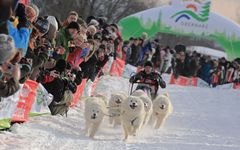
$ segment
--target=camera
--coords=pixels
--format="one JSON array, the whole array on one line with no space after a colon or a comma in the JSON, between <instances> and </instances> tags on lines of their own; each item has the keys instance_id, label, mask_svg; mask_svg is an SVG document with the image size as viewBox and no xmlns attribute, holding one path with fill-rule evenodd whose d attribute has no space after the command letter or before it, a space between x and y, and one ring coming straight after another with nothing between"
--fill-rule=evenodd
<instances>
[{"instance_id":1,"label":"camera","mask_svg":"<svg viewBox=\"0 0 240 150\"><path fill-rule=\"evenodd\" d=\"M69 51L70 53L74 52L74 51L76 48L75 43L74 45L73 41L69 41L68 44Z\"/></svg>"}]
</instances>

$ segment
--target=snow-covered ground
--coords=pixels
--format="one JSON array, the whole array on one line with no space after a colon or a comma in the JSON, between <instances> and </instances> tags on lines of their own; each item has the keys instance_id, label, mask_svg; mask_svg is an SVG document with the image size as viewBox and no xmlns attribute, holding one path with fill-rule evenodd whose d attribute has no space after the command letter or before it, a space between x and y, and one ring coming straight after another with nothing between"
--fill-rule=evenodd
<instances>
[{"instance_id":1,"label":"snow-covered ground","mask_svg":"<svg viewBox=\"0 0 240 150\"><path fill-rule=\"evenodd\" d=\"M226 90L191 87L184 87L172 85L168 85L166 89L158 91L161 93L166 91L169 93L174 109L173 113L167 120L163 128L159 130L152 129L150 126L146 128L136 137L131 137L126 141L123 140L123 131L120 126L115 128L111 127L108 123L108 119L106 118L97 133L95 140L84 136L83 131L84 127L83 106L82 102L76 107L70 110L68 117L54 116L43 116L31 118L29 122L22 124L16 124L11 128L12 132L0 132L0 149L4 149L8 150L13 149L19 150L23 149L36 150L40 149L55 150L61 149L64 150L113 150L137 150L141 149L146 150L230 150L240 150L240 92L239 90ZM115 77L105 76L100 82L95 92L105 93L108 97L112 92L121 91L127 92L129 89L128 79Z\"/></svg>"}]
</instances>

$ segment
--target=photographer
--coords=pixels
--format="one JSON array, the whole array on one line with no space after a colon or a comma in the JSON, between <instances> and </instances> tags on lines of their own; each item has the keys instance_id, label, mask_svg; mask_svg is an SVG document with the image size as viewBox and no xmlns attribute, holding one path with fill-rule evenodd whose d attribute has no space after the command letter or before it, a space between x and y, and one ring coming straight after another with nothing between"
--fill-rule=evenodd
<instances>
[{"instance_id":1,"label":"photographer","mask_svg":"<svg viewBox=\"0 0 240 150\"><path fill-rule=\"evenodd\" d=\"M67 111L69 107L73 97L73 93L75 93L77 88L75 81L74 83L75 77L77 75L71 74L70 73L70 69L67 68L67 64L65 60L61 59L59 59L56 64L54 68L48 70L48 73L45 74L44 79L42 83L46 90L53 95L53 100L49 106L50 110L52 115L56 115L59 114L64 115Z\"/></svg>"},{"instance_id":2,"label":"photographer","mask_svg":"<svg viewBox=\"0 0 240 150\"><path fill-rule=\"evenodd\" d=\"M0 34L0 97L7 97L13 95L19 89L19 85L20 71L18 66L16 63L15 65L11 63L12 58L15 56L16 52L13 39L9 36L4 34Z\"/></svg>"},{"instance_id":3,"label":"photographer","mask_svg":"<svg viewBox=\"0 0 240 150\"><path fill-rule=\"evenodd\" d=\"M47 61L49 52L49 49L52 47L50 41L42 37L48 32L49 27L49 23L47 20L47 19L42 18L38 18L34 25L33 31L31 35L30 42L27 53L25 57L28 61L28 65L32 66L31 67L31 73L30 79L35 80L36 80L37 76L39 72L39 67L40 67Z\"/></svg>"}]
</instances>

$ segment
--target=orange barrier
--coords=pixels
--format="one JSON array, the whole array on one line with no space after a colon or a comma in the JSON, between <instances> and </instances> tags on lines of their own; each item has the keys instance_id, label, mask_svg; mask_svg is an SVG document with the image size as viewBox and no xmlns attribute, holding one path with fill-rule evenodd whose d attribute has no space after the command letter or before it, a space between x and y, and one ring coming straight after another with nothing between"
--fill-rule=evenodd
<instances>
[{"instance_id":1,"label":"orange barrier","mask_svg":"<svg viewBox=\"0 0 240 150\"><path fill-rule=\"evenodd\" d=\"M234 84L234 87L232 88L236 89L240 89L240 83L236 84L238 83Z\"/></svg>"},{"instance_id":2,"label":"orange barrier","mask_svg":"<svg viewBox=\"0 0 240 150\"><path fill-rule=\"evenodd\" d=\"M197 86L198 80L198 78L196 77L192 78L188 78L183 76L179 76L177 79L173 76L175 75L171 75L169 84L175 84L183 86Z\"/></svg>"},{"instance_id":3,"label":"orange barrier","mask_svg":"<svg viewBox=\"0 0 240 150\"><path fill-rule=\"evenodd\" d=\"M84 90L85 85L86 83L86 79L83 79L80 85L78 85L77 90L74 94L73 96L73 100L72 100L70 108L71 107L77 106L76 105L78 102L80 97L81 97Z\"/></svg>"},{"instance_id":4,"label":"orange barrier","mask_svg":"<svg viewBox=\"0 0 240 150\"><path fill-rule=\"evenodd\" d=\"M27 80L23 86L22 90L20 92L19 103L18 101L17 107L12 117L12 122L24 122L28 120L30 111L32 107L32 105L35 99L36 95L37 87L38 87L38 83L34 81L30 80Z\"/></svg>"},{"instance_id":5,"label":"orange barrier","mask_svg":"<svg viewBox=\"0 0 240 150\"><path fill-rule=\"evenodd\" d=\"M123 72L125 65L125 61L122 60L118 58L115 58L117 59L113 61L110 71L110 75L115 76L121 76Z\"/></svg>"}]
</instances>

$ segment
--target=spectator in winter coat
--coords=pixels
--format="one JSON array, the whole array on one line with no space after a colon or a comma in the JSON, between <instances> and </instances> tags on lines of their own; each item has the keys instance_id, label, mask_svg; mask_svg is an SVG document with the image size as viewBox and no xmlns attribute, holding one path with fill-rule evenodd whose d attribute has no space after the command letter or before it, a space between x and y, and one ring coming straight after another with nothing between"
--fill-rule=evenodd
<instances>
[{"instance_id":1,"label":"spectator in winter coat","mask_svg":"<svg viewBox=\"0 0 240 150\"><path fill-rule=\"evenodd\" d=\"M63 59L66 59L69 52L69 43L74 39L72 38L76 37L80 29L80 27L78 23L76 22L72 22L65 28L63 28L58 32L56 40L56 46L58 51L60 51L59 54L61 54Z\"/></svg>"},{"instance_id":2,"label":"spectator in winter coat","mask_svg":"<svg viewBox=\"0 0 240 150\"><path fill-rule=\"evenodd\" d=\"M205 57L207 58L203 58L201 61L201 69L199 71L199 77L208 83L211 84L211 75L210 71L212 67L211 58L209 57Z\"/></svg>"},{"instance_id":3,"label":"spectator in winter coat","mask_svg":"<svg viewBox=\"0 0 240 150\"><path fill-rule=\"evenodd\" d=\"M159 73L154 71L152 62L148 61L144 64L144 70L131 77L129 81L130 83L134 83L138 81L139 83L136 89L136 90L140 89L144 91L147 90L150 90L149 96L151 96L152 100L157 96L158 89L159 85L161 88L166 88L166 84ZM145 91L147 92L149 91Z\"/></svg>"},{"instance_id":4,"label":"spectator in winter coat","mask_svg":"<svg viewBox=\"0 0 240 150\"><path fill-rule=\"evenodd\" d=\"M51 69L45 74L44 79L42 83L46 90L53 95L53 100L49 106L50 110L52 115L56 115L59 114L64 115L67 111L72 99L72 94L76 92L76 88L77 88L76 84L73 81L76 79L71 79L67 78L66 73L67 64L65 60L61 59L59 60L58 60L54 68Z\"/></svg>"},{"instance_id":5,"label":"spectator in winter coat","mask_svg":"<svg viewBox=\"0 0 240 150\"><path fill-rule=\"evenodd\" d=\"M179 76L179 75L186 76L186 71L185 73L186 67L185 58L185 54L182 50L180 53L176 54L176 61L175 72L174 74L177 79Z\"/></svg>"},{"instance_id":6,"label":"spectator in winter coat","mask_svg":"<svg viewBox=\"0 0 240 150\"><path fill-rule=\"evenodd\" d=\"M12 36L15 42L16 48L25 50L24 51L24 55L23 55L24 57L27 51L28 44L31 32L29 28L30 27L30 23L27 19L25 10L25 6L24 5L20 3L17 8L15 12L15 14L18 18L18 24L16 29L10 21L8 21L8 31L10 36Z\"/></svg>"},{"instance_id":7,"label":"spectator in winter coat","mask_svg":"<svg viewBox=\"0 0 240 150\"><path fill-rule=\"evenodd\" d=\"M36 80L37 76L39 72L39 67L40 67L47 61L49 52L48 53L48 49L51 47L51 43L48 40L43 37L43 35L47 33L49 29L49 21L48 23L47 19L41 18L37 18L39 19L35 22L33 31L31 35L30 42L26 56L25 57L31 62L28 62L31 68L30 79L35 80Z\"/></svg>"},{"instance_id":8,"label":"spectator in winter coat","mask_svg":"<svg viewBox=\"0 0 240 150\"><path fill-rule=\"evenodd\" d=\"M100 45L98 50L97 51L97 55L98 59L96 65L96 74L100 73L99 74L99 76L103 75L102 69L107 62L108 62L109 58L109 57L106 53L106 46L104 45Z\"/></svg>"},{"instance_id":9,"label":"spectator in winter coat","mask_svg":"<svg viewBox=\"0 0 240 150\"><path fill-rule=\"evenodd\" d=\"M17 64L12 64L11 61L14 57L16 53L16 50L13 39L9 36L4 34L0 34L0 97L7 97L13 95L19 88L19 84L20 72L19 68Z\"/></svg>"},{"instance_id":10,"label":"spectator in winter coat","mask_svg":"<svg viewBox=\"0 0 240 150\"><path fill-rule=\"evenodd\" d=\"M76 35L78 36L74 38L72 47L69 48L70 50L69 54L67 58L67 62L69 62L73 67L77 67L84 61L84 57L86 57L87 53L85 51L82 50L85 49L84 38L82 35ZM85 54L83 53L85 52Z\"/></svg>"},{"instance_id":11,"label":"spectator in winter coat","mask_svg":"<svg viewBox=\"0 0 240 150\"><path fill-rule=\"evenodd\" d=\"M160 67L161 61L161 54L160 54L162 47L159 43L160 42L156 39L157 40L154 40L152 44L153 44L155 48L155 52L152 57L151 61L153 62L154 66L154 68L156 68Z\"/></svg>"},{"instance_id":12,"label":"spectator in winter coat","mask_svg":"<svg viewBox=\"0 0 240 150\"><path fill-rule=\"evenodd\" d=\"M131 54L131 55L129 59L129 62L128 63L132 65L137 66L138 65L139 57L140 59L141 50L141 46L139 45L139 41L136 37L134 40L134 42L131 47L131 51L132 49Z\"/></svg>"},{"instance_id":13,"label":"spectator in winter coat","mask_svg":"<svg viewBox=\"0 0 240 150\"><path fill-rule=\"evenodd\" d=\"M192 77L196 77L197 75L197 73L200 68L200 55L199 54L195 52L196 53L193 53L190 59L189 70L189 74L190 72L189 76Z\"/></svg>"},{"instance_id":14,"label":"spectator in winter coat","mask_svg":"<svg viewBox=\"0 0 240 150\"><path fill-rule=\"evenodd\" d=\"M171 67L172 63L171 65L173 54L171 53L173 53L171 49L170 51L170 47L167 46L165 49L165 53L166 51L164 59L164 63L162 71L162 73L166 73L164 72L169 73L171 72Z\"/></svg>"},{"instance_id":15,"label":"spectator in winter coat","mask_svg":"<svg viewBox=\"0 0 240 150\"><path fill-rule=\"evenodd\" d=\"M87 79L88 81L89 79L93 82L95 80L96 74L96 64L98 60L98 59L95 46L93 41L89 40L91 41L87 41L90 42L88 47L90 50L89 54L85 57L83 62L80 65L81 68L83 73L83 78Z\"/></svg>"}]
</instances>

